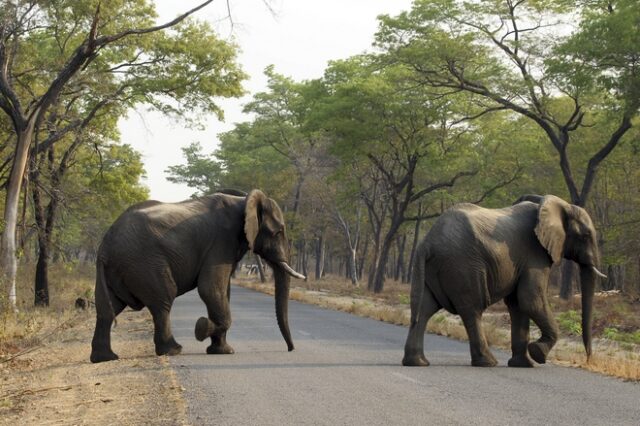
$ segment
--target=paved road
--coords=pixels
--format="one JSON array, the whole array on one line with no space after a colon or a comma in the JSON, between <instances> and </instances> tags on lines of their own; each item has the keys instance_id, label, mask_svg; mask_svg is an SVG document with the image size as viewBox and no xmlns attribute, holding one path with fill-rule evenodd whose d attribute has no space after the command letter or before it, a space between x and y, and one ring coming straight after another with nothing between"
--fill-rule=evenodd
<instances>
[{"instance_id":1,"label":"paved road","mask_svg":"<svg viewBox=\"0 0 640 426\"><path fill-rule=\"evenodd\" d=\"M505 367L508 354L496 353L501 366L487 369L471 367L467 344L432 335L426 335L427 356L433 365L426 368L400 367L406 328L290 301L290 325L296 350L289 353L276 325L273 297L232 286L232 306L233 324L227 339L237 354L218 356L204 354L207 342L197 342L193 336L194 321L206 312L195 291L178 298L171 315L176 338L184 347L184 354L170 359L185 390L190 420L195 425L523 425L640 425L640 385L616 380L580 370L547 365L531 369L514 369Z\"/></svg>"}]
</instances>

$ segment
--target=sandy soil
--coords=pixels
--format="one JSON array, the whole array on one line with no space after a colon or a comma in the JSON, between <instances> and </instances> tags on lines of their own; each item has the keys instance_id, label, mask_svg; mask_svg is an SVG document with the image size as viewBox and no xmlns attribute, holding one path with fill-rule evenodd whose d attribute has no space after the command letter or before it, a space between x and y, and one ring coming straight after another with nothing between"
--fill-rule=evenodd
<instances>
[{"instance_id":1,"label":"sandy soil","mask_svg":"<svg viewBox=\"0 0 640 426\"><path fill-rule=\"evenodd\" d=\"M0 363L0 424L7 425L179 425L187 424L186 406L182 398L182 390L165 357L156 357L153 346L151 318L147 310L139 312L127 311L118 316L118 326L112 332L113 349L119 354L120 360L97 364L89 363L90 348L95 312L90 310L79 312L68 329L60 330L44 346L11 361Z\"/></svg>"}]
</instances>

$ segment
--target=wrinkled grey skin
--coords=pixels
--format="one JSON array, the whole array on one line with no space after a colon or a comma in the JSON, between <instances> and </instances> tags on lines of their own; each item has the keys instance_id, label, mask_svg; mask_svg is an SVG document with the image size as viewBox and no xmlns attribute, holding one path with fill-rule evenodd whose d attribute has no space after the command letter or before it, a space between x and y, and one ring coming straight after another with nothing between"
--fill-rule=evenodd
<instances>
[{"instance_id":1,"label":"wrinkled grey skin","mask_svg":"<svg viewBox=\"0 0 640 426\"><path fill-rule=\"evenodd\" d=\"M257 189L248 194L233 190L226 190L222 193L176 203L148 201L132 206L117 219L105 235L98 253L95 297L97 316L90 360L95 363L119 358L111 349L110 330L113 320L127 305L138 311L146 306L152 314L155 329L154 338L156 355L180 353L181 347L174 339L170 326L170 310L176 297L197 287L199 295L207 306L208 318L200 318L196 325L196 337L201 340L211 337L211 344L207 349L208 354L231 354L234 350L226 343L226 333L231 324L229 301L230 276L245 253L250 249L265 259L274 270L277 323L290 351L294 349L288 324L289 273L299 277L289 266L289 247L282 213L276 203Z\"/></svg>"},{"instance_id":2,"label":"wrinkled grey skin","mask_svg":"<svg viewBox=\"0 0 640 426\"><path fill-rule=\"evenodd\" d=\"M576 261L581 267L583 341L587 355L591 355L591 330L592 302L599 258L595 229L589 216L582 208L568 203L555 196L528 195L520 198L519 203L503 209L486 209L470 204L461 204L444 213L436 222L419 247L413 272L411 295L411 324L405 347L403 366L429 366L423 350L424 333L427 322L432 315L442 308L461 317L468 335L473 366L494 366L498 363L488 347L481 325L481 315L486 308L503 299L508 307L511 319L511 338L512 356L507 365L514 367L533 367L530 357L538 363L545 363L548 353L558 339L558 328L547 299L547 291L550 269L554 262L559 262L563 257ZM541 329L541 337L535 342L528 343L530 318Z\"/></svg>"}]
</instances>

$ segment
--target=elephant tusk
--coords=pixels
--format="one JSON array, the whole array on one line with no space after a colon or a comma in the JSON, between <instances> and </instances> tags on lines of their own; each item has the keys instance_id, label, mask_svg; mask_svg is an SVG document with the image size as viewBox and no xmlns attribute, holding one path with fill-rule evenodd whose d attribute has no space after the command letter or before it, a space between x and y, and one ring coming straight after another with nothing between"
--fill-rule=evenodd
<instances>
[{"instance_id":1,"label":"elephant tusk","mask_svg":"<svg viewBox=\"0 0 640 426\"><path fill-rule=\"evenodd\" d=\"M595 274L604 279L607 279L608 277L597 269L595 266L592 266L592 268L595 273Z\"/></svg>"},{"instance_id":2,"label":"elephant tusk","mask_svg":"<svg viewBox=\"0 0 640 426\"><path fill-rule=\"evenodd\" d=\"M307 278L305 276L297 272L293 269L285 262L284 261L279 263L280 266L290 275L296 278L304 280Z\"/></svg>"}]
</instances>

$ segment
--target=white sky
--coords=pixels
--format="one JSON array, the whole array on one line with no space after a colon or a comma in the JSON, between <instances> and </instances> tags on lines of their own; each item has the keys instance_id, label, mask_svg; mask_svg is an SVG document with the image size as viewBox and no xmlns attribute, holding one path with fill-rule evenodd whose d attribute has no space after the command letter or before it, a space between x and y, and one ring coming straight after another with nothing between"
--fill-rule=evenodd
<instances>
[{"instance_id":1,"label":"white sky","mask_svg":"<svg viewBox=\"0 0 640 426\"><path fill-rule=\"evenodd\" d=\"M222 39L233 38L240 48L239 61L250 78L243 84L249 94L242 99L220 100L218 104L225 110L225 122L221 123L213 117L205 123L206 129L202 131L191 130L156 113L133 111L120 124L122 142L131 145L143 154L147 177L145 183L150 189L150 198L165 201L178 201L189 197L195 190L182 185L173 184L167 181L165 171L168 166L184 163L181 148L195 141L199 141L207 152L213 151L218 143L217 134L233 129L233 124L251 119L242 113L242 105L249 101L253 93L265 90L266 80L262 71L272 63L276 72L293 78L297 81L321 77L329 60L341 59L370 50L378 24L376 17L381 14L395 15L410 8L411 0L268 0L276 15L269 11L262 0L230 0L234 29L230 29L228 20L221 19L227 15L226 1L218 0L196 13L196 18L210 21ZM167 21L199 4L200 0L155 0L161 23Z\"/></svg>"}]
</instances>

